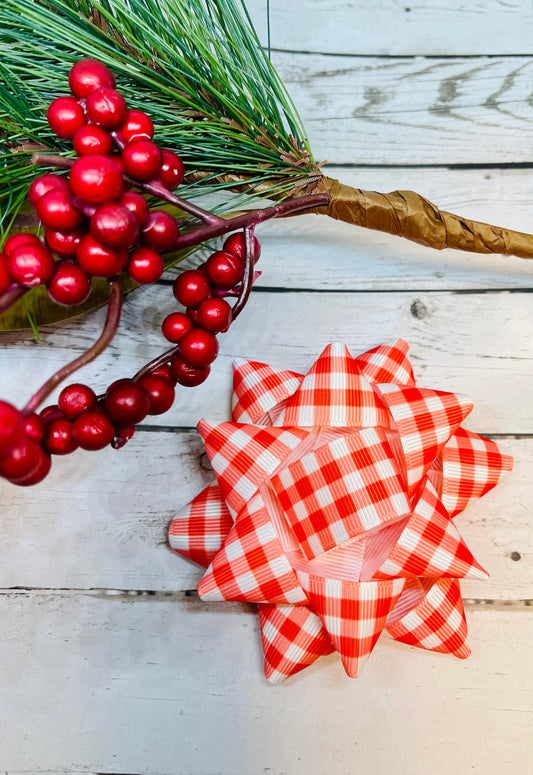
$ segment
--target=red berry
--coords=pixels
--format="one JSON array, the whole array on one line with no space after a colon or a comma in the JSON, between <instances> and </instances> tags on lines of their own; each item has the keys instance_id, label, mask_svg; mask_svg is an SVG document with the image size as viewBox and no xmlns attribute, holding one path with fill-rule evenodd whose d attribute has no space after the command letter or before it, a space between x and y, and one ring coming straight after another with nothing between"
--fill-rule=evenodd
<instances>
[{"instance_id":1,"label":"red berry","mask_svg":"<svg viewBox=\"0 0 533 775\"><path fill-rule=\"evenodd\" d=\"M7 259L7 269L12 279L25 287L32 287L45 283L51 278L54 271L54 261L52 255L49 250L40 244L27 243L20 246L11 252Z\"/></svg>"},{"instance_id":2,"label":"red berry","mask_svg":"<svg viewBox=\"0 0 533 775\"><path fill-rule=\"evenodd\" d=\"M91 233L96 240L105 246L111 248L128 248L134 243L139 231L139 225L133 213L127 208L118 204L113 203L104 205L98 209L91 219L90 226Z\"/></svg>"},{"instance_id":3,"label":"red berry","mask_svg":"<svg viewBox=\"0 0 533 775\"><path fill-rule=\"evenodd\" d=\"M36 235L28 233L18 233L8 238L4 244L3 253L6 257L15 249L26 244L33 244L42 245Z\"/></svg>"},{"instance_id":4,"label":"red berry","mask_svg":"<svg viewBox=\"0 0 533 775\"><path fill-rule=\"evenodd\" d=\"M162 251L171 249L175 245L179 235L179 228L175 218L163 210L153 210L149 214L145 225L143 229L143 238L154 248Z\"/></svg>"},{"instance_id":5,"label":"red berry","mask_svg":"<svg viewBox=\"0 0 533 775\"><path fill-rule=\"evenodd\" d=\"M113 143L111 135L99 127L91 125L86 125L77 130L73 138L73 146L76 153L79 156L95 154L108 155L112 151Z\"/></svg>"},{"instance_id":6,"label":"red berry","mask_svg":"<svg viewBox=\"0 0 533 775\"><path fill-rule=\"evenodd\" d=\"M93 90L88 96L86 102L86 107L88 116L93 123L107 130L117 130L124 122L127 115L127 108L125 100L119 92L112 88L104 86Z\"/></svg>"},{"instance_id":7,"label":"red berry","mask_svg":"<svg viewBox=\"0 0 533 775\"><path fill-rule=\"evenodd\" d=\"M192 328L180 341L180 353L186 362L195 367L200 367L204 368L212 363L215 359L218 353L218 342L215 335L201 328Z\"/></svg>"},{"instance_id":8,"label":"red berry","mask_svg":"<svg viewBox=\"0 0 533 775\"><path fill-rule=\"evenodd\" d=\"M41 461L42 449L39 443L34 439L27 437L23 437L21 441L15 446L10 449L9 452L0 459L0 475L15 483L20 479L29 476L35 472Z\"/></svg>"},{"instance_id":9,"label":"red berry","mask_svg":"<svg viewBox=\"0 0 533 775\"><path fill-rule=\"evenodd\" d=\"M162 326L162 331L165 338L172 343L178 343L183 337L187 333L193 328L193 323L190 317L184 313L180 312L175 312L169 314L164 320Z\"/></svg>"},{"instance_id":10,"label":"red berry","mask_svg":"<svg viewBox=\"0 0 533 775\"><path fill-rule=\"evenodd\" d=\"M85 59L79 61L74 64L70 71L69 78L69 86L74 95L80 98L86 97L94 90L103 86L113 88L115 85L115 80L112 74L107 67L100 62L93 59Z\"/></svg>"},{"instance_id":11,"label":"red berry","mask_svg":"<svg viewBox=\"0 0 533 775\"><path fill-rule=\"evenodd\" d=\"M187 270L177 277L173 284L173 292L176 299L186 307L195 307L211 294L211 286L209 281L203 273L197 270Z\"/></svg>"},{"instance_id":12,"label":"red berry","mask_svg":"<svg viewBox=\"0 0 533 775\"><path fill-rule=\"evenodd\" d=\"M39 413L39 415L43 420L46 424L54 419L64 416L58 405L54 404L55 405L50 405L42 409Z\"/></svg>"},{"instance_id":13,"label":"red berry","mask_svg":"<svg viewBox=\"0 0 533 775\"><path fill-rule=\"evenodd\" d=\"M28 486L36 484L42 481L49 473L51 466L51 460L50 455L45 452L39 444L39 461L36 469L30 473L17 479L15 483L19 486Z\"/></svg>"},{"instance_id":14,"label":"red berry","mask_svg":"<svg viewBox=\"0 0 533 775\"><path fill-rule=\"evenodd\" d=\"M143 387L148 394L150 406L148 414L153 415L159 415L164 413L172 406L175 396L174 386L170 380L158 375L148 374L139 379L139 385Z\"/></svg>"},{"instance_id":15,"label":"red berry","mask_svg":"<svg viewBox=\"0 0 533 775\"><path fill-rule=\"evenodd\" d=\"M50 421L46 426L46 430L43 440L43 444L49 453L57 455L64 455L72 453L78 447L78 443L74 438L72 432L72 424L70 420L66 418L60 418Z\"/></svg>"},{"instance_id":16,"label":"red berry","mask_svg":"<svg viewBox=\"0 0 533 775\"><path fill-rule=\"evenodd\" d=\"M178 356L172 360L170 365L171 373L175 380L181 385L189 387L194 387L204 382L210 374L210 366L202 368L195 368L185 361L182 357Z\"/></svg>"},{"instance_id":17,"label":"red berry","mask_svg":"<svg viewBox=\"0 0 533 775\"><path fill-rule=\"evenodd\" d=\"M80 267L75 263L68 261L56 265L56 269L52 278L49 282L47 288L48 293L51 299L58 304L66 306L78 305L84 302L89 296L91 287L91 283L90 279Z\"/></svg>"},{"instance_id":18,"label":"red berry","mask_svg":"<svg viewBox=\"0 0 533 775\"><path fill-rule=\"evenodd\" d=\"M97 403L97 397L94 391L88 386L82 383L74 383L63 388L59 396L58 404L65 417L70 419L74 419L80 415L84 411L95 408Z\"/></svg>"},{"instance_id":19,"label":"red berry","mask_svg":"<svg viewBox=\"0 0 533 775\"><path fill-rule=\"evenodd\" d=\"M118 133L120 137L126 145L134 140L143 139L152 140L154 133L154 127L151 119L145 112L137 110L129 110L125 122L120 128Z\"/></svg>"},{"instance_id":20,"label":"red berry","mask_svg":"<svg viewBox=\"0 0 533 775\"><path fill-rule=\"evenodd\" d=\"M52 230L69 231L73 231L77 229L82 222L82 216L74 206L70 192L62 188L58 188L49 191L40 198L36 208L38 216L45 227Z\"/></svg>"},{"instance_id":21,"label":"red berry","mask_svg":"<svg viewBox=\"0 0 533 775\"><path fill-rule=\"evenodd\" d=\"M159 253L148 247L138 247L132 254L128 266L128 273L135 282L142 284L154 283L162 274L164 267L163 261Z\"/></svg>"},{"instance_id":22,"label":"red berry","mask_svg":"<svg viewBox=\"0 0 533 775\"><path fill-rule=\"evenodd\" d=\"M51 190L59 188L69 192L69 185L66 178L52 173L47 173L36 178L31 184L28 191L28 196L33 207L36 209L38 201L47 193Z\"/></svg>"},{"instance_id":23,"label":"red berry","mask_svg":"<svg viewBox=\"0 0 533 775\"><path fill-rule=\"evenodd\" d=\"M224 242L223 249L232 253L244 262L245 256L245 236L243 232L238 232L229 236ZM254 262L257 262L261 253L261 247L258 240L254 235L253 241Z\"/></svg>"},{"instance_id":24,"label":"red berry","mask_svg":"<svg viewBox=\"0 0 533 775\"><path fill-rule=\"evenodd\" d=\"M212 254L206 262L206 271L209 278L216 287L227 290L232 288L239 283L242 278L243 270L243 266L240 260L233 254L227 251L219 251Z\"/></svg>"},{"instance_id":25,"label":"red berry","mask_svg":"<svg viewBox=\"0 0 533 775\"><path fill-rule=\"evenodd\" d=\"M11 284L11 279L7 269L6 256L0 252L0 295L4 293L8 289Z\"/></svg>"},{"instance_id":26,"label":"red berry","mask_svg":"<svg viewBox=\"0 0 533 775\"><path fill-rule=\"evenodd\" d=\"M125 207L130 210L136 218L139 226L143 226L147 219L149 211L147 202L141 194L134 192L126 191L120 198L117 203L120 205Z\"/></svg>"},{"instance_id":27,"label":"red berry","mask_svg":"<svg viewBox=\"0 0 533 775\"><path fill-rule=\"evenodd\" d=\"M113 153L109 158L113 161L121 173L123 175L125 171L123 162L121 154L118 151L117 153ZM124 184L127 189L128 185Z\"/></svg>"},{"instance_id":28,"label":"red berry","mask_svg":"<svg viewBox=\"0 0 533 775\"><path fill-rule=\"evenodd\" d=\"M78 262L82 268L88 275L93 276L107 278L115 277L125 269L128 261L128 254L126 250L113 250L102 245L90 234L86 234L82 239L78 248L77 255Z\"/></svg>"},{"instance_id":29,"label":"red berry","mask_svg":"<svg viewBox=\"0 0 533 775\"><path fill-rule=\"evenodd\" d=\"M114 425L106 414L102 411L98 409L91 409L83 412L74 420L72 429L73 437L82 449L94 451L102 449L112 442L115 432Z\"/></svg>"},{"instance_id":30,"label":"red berry","mask_svg":"<svg viewBox=\"0 0 533 775\"><path fill-rule=\"evenodd\" d=\"M162 167L160 173L160 180L167 189L172 190L180 184L184 176L184 166L180 157L175 153L168 149L162 149Z\"/></svg>"},{"instance_id":31,"label":"red berry","mask_svg":"<svg viewBox=\"0 0 533 775\"><path fill-rule=\"evenodd\" d=\"M122 152L122 158L125 170L132 178L142 181L150 181L157 177L161 169L162 163L162 155L160 149L151 140L141 139L130 142Z\"/></svg>"},{"instance_id":32,"label":"red berry","mask_svg":"<svg viewBox=\"0 0 533 775\"><path fill-rule=\"evenodd\" d=\"M62 258L73 258L76 254L77 248L84 233L82 230L67 232L48 229L45 232L45 241L48 247L53 253Z\"/></svg>"},{"instance_id":33,"label":"red berry","mask_svg":"<svg viewBox=\"0 0 533 775\"><path fill-rule=\"evenodd\" d=\"M42 439L46 428L44 420L37 413L33 412L25 417L24 428L26 435L38 441Z\"/></svg>"},{"instance_id":34,"label":"red berry","mask_svg":"<svg viewBox=\"0 0 533 775\"><path fill-rule=\"evenodd\" d=\"M68 96L64 96L56 99L49 105L47 112L47 120L53 132L61 138L66 139L71 139L80 127L85 124L85 116L82 108L78 101L74 97Z\"/></svg>"},{"instance_id":35,"label":"red berry","mask_svg":"<svg viewBox=\"0 0 533 775\"><path fill-rule=\"evenodd\" d=\"M8 402L0 401L0 457L4 456L13 448L22 442L24 438L24 418L21 412Z\"/></svg>"},{"instance_id":36,"label":"red berry","mask_svg":"<svg viewBox=\"0 0 533 775\"><path fill-rule=\"evenodd\" d=\"M96 154L87 156L83 156L76 160L70 172L70 182L73 192L84 202L95 205L102 204L107 201L117 199L122 192L123 183L121 172L112 159L103 155Z\"/></svg>"},{"instance_id":37,"label":"red berry","mask_svg":"<svg viewBox=\"0 0 533 775\"><path fill-rule=\"evenodd\" d=\"M112 449L119 449L123 447L133 436L135 432L135 426L119 427L111 443Z\"/></svg>"},{"instance_id":38,"label":"red berry","mask_svg":"<svg viewBox=\"0 0 533 775\"><path fill-rule=\"evenodd\" d=\"M162 364L151 371L150 373L155 376L160 376L171 381L174 385L176 382L171 373L170 366L167 364Z\"/></svg>"},{"instance_id":39,"label":"red berry","mask_svg":"<svg viewBox=\"0 0 533 775\"><path fill-rule=\"evenodd\" d=\"M225 332L229 329L232 319L232 308L224 299L216 298L207 298L202 301L198 307L195 322L200 326L214 333L220 333Z\"/></svg>"},{"instance_id":40,"label":"red berry","mask_svg":"<svg viewBox=\"0 0 533 775\"><path fill-rule=\"evenodd\" d=\"M106 413L110 416L112 420L121 425L135 425L143 420L148 413L150 406L149 398L147 392L137 383L130 379L122 379L116 381L109 386L105 394L104 403Z\"/></svg>"}]
</instances>

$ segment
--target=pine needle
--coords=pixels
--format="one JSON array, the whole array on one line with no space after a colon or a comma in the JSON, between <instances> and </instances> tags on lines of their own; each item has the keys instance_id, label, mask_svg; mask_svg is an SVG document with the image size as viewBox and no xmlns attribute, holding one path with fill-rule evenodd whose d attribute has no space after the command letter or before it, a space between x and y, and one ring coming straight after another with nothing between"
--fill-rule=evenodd
<instances>
[{"instance_id":1,"label":"pine needle","mask_svg":"<svg viewBox=\"0 0 533 775\"><path fill-rule=\"evenodd\" d=\"M59 154L72 152L69 144L59 140L51 132L46 121L46 105L57 96L68 92L68 70L81 57L95 57L111 68L130 107L147 111L155 122L157 143L180 153L193 182L179 190L182 196L191 197L235 187L235 177L248 183L248 189L220 205L227 210L265 196L282 198L317 178L319 174L309 149L304 129L288 93L259 42L242 0L32 0L2 0L0 11L0 221L5 227L24 200L24 194L36 171L27 166L28 154L23 149L29 143L39 143Z\"/></svg>"}]
</instances>

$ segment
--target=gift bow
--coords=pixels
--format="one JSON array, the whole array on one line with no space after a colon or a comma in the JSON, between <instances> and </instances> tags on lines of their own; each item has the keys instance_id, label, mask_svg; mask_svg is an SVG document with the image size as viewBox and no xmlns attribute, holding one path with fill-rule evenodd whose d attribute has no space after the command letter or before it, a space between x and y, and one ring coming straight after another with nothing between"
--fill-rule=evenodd
<instances>
[{"instance_id":1,"label":"gift bow","mask_svg":"<svg viewBox=\"0 0 533 775\"><path fill-rule=\"evenodd\" d=\"M232 421L212 426L203 419L198 426L216 477L169 526L169 542L174 550L208 569L197 588L202 600L258 603L267 678L275 684L313 663L319 656L338 651L347 674L355 678L383 630L400 642L465 658L471 653L466 641L467 628L458 579L488 577L465 544L453 520L470 502L487 493L512 466L512 458L499 452L496 443L460 427L472 408L471 400L455 394L416 387L405 341L382 345L354 358L344 345L330 344L305 376L243 359L235 364Z\"/></svg>"}]
</instances>

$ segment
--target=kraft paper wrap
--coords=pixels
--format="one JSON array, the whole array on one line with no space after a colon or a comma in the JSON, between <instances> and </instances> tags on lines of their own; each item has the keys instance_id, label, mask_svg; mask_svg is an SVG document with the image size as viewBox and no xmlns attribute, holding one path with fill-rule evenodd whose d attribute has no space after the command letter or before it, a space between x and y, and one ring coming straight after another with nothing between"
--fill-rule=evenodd
<instances>
[{"instance_id":1,"label":"kraft paper wrap","mask_svg":"<svg viewBox=\"0 0 533 775\"><path fill-rule=\"evenodd\" d=\"M435 249L452 248L470 252L512 255L523 258L533 258L533 235L519 232L475 221L441 210L427 199L412 191L396 191L386 194L358 189L345 185L335 179L324 177L319 188L330 192L331 200L329 206L316 208L311 211L353 224L399 236Z\"/></svg>"},{"instance_id":2,"label":"kraft paper wrap","mask_svg":"<svg viewBox=\"0 0 533 775\"><path fill-rule=\"evenodd\" d=\"M396 191L386 194L354 188L335 179L324 176L314 182L305 190L300 188L294 196L325 191L331 195L331 204L304 211L328 216L352 224L402 237L434 249L451 248L471 252L510 255L528 259L533 257L533 235L512 230L472 220L441 210L429 200L413 191ZM220 181L234 183L232 190L246 190L251 187L242 177L231 174L218 177ZM187 182L199 181L206 177L206 173L196 173L187 177ZM264 189L266 195L271 184L264 184L254 188L257 193ZM283 217L295 217L291 214Z\"/></svg>"}]
</instances>

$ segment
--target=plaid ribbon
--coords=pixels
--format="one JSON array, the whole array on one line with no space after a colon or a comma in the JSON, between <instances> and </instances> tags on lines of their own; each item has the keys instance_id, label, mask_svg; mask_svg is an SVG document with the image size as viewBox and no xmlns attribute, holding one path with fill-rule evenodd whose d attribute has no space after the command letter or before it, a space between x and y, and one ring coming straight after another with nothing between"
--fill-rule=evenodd
<instances>
[{"instance_id":1,"label":"plaid ribbon","mask_svg":"<svg viewBox=\"0 0 533 775\"><path fill-rule=\"evenodd\" d=\"M466 642L467 630L459 584L461 578L483 578L487 576L466 545L453 520L465 507L492 489L512 466L512 458L501 453L495 443L460 427L473 405L463 396L416 387L406 344L402 341L380 346L353 358L344 345L329 345L305 376L243 359L235 364L232 421L213 426L202 419L198 426L216 477L170 524L169 541L172 549L207 569L198 589L203 600L247 601L258 605L267 680L276 684L312 664L319 657L337 650L348 676L356 677L384 629L398 642L463 658L471 653Z\"/></svg>"}]
</instances>

